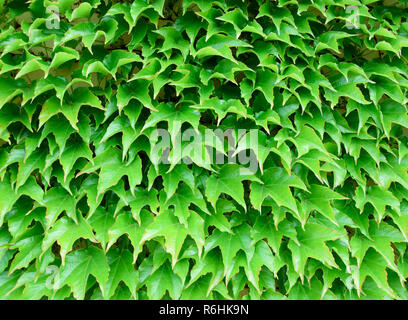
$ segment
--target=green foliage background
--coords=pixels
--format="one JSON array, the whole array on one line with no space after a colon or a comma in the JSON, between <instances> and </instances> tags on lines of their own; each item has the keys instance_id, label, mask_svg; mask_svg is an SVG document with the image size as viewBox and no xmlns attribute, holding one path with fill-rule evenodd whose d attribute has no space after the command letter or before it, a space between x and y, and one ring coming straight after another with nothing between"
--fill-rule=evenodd
<instances>
[{"instance_id":1,"label":"green foliage background","mask_svg":"<svg viewBox=\"0 0 408 320\"><path fill-rule=\"evenodd\" d=\"M408 9L406 1L346 0L219 0L51 1L41 0L0 1L0 298L5 299L286 299L406 299L408 221L408 144L406 139L408 71ZM182 125L182 129L260 129L258 151L243 143L245 137L237 143L237 150L255 153L261 168L252 174L243 163L209 164L188 153L188 148L173 146L170 155L177 159L177 152L193 161L189 164L156 165L153 158L154 128L165 128L175 136Z\"/></svg>"}]
</instances>

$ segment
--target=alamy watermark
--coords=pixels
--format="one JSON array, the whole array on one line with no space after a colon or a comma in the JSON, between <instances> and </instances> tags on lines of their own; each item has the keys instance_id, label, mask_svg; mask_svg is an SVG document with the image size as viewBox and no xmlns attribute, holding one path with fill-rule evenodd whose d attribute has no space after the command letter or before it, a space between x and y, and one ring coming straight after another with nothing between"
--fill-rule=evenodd
<instances>
[{"instance_id":1,"label":"alamy watermark","mask_svg":"<svg viewBox=\"0 0 408 320\"><path fill-rule=\"evenodd\" d=\"M214 164L237 163L244 167L246 173L248 168L255 173L258 168L258 161L257 156L259 148L259 129L253 129L249 130L243 129L206 129L201 131L191 128L185 130L181 130L175 134L165 129L158 128L153 130L150 134L150 141L151 145L150 154L150 159L154 165L163 164L175 165L181 163L189 164L194 163L203 167L208 168Z\"/></svg>"},{"instance_id":2,"label":"alamy watermark","mask_svg":"<svg viewBox=\"0 0 408 320\"><path fill-rule=\"evenodd\" d=\"M47 6L46 11L47 15L48 13L49 15L45 22L45 25L47 29L59 29L60 27L60 16L59 7L56 5L49 5L51 6Z\"/></svg>"},{"instance_id":3,"label":"alamy watermark","mask_svg":"<svg viewBox=\"0 0 408 320\"><path fill-rule=\"evenodd\" d=\"M349 29L358 29L360 25L360 17L359 10L358 6L352 5L346 7L346 12L347 16L346 21L346 28Z\"/></svg>"},{"instance_id":4,"label":"alamy watermark","mask_svg":"<svg viewBox=\"0 0 408 320\"><path fill-rule=\"evenodd\" d=\"M47 275L49 275L46 280L45 285L47 289L56 291L57 290L60 288L59 273L59 269L58 267L54 265L51 265L46 268L45 273Z\"/></svg>"}]
</instances>

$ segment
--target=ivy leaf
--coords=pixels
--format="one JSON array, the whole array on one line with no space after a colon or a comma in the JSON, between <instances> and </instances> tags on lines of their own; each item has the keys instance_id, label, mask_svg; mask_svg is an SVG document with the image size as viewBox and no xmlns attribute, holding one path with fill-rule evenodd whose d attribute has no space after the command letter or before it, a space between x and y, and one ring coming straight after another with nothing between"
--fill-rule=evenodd
<instances>
[{"instance_id":1,"label":"ivy leaf","mask_svg":"<svg viewBox=\"0 0 408 320\"><path fill-rule=\"evenodd\" d=\"M82 141L76 141L71 143L67 145L64 151L60 156L60 162L63 168L64 172L64 181L66 181L68 175L75 163L79 158L84 158L93 162L92 153L88 146L85 142L81 140Z\"/></svg>"},{"instance_id":2,"label":"ivy leaf","mask_svg":"<svg viewBox=\"0 0 408 320\"><path fill-rule=\"evenodd\" d=\"M153 221L153 217L151 213L143 209L140 214L140 224L134 219L129 211L123 211L118 214L113 225L109 228L108 233L109 242L108 242L106 250L108 250L122 235L127 234L132 244L133 248L133 263L135 263L138 256L142 249L142 244L141 246L142 239L146 231L146 227L150 225Z\"/></svg>"},{"instance_id":3,"label":"ivy leaf","mask_svg":"<svg viewBox=\"0 0 408 320\"><path fill-rule=\"evenodd\" d=\"M26 182L29 176L33 171L38 169L42 170L44 168L45 164L45 160L46 154L44 150L42 149L38 149L30 155L25 162L20 163L17 177L16 182L16 191Z\"/></svg>"},{"instance_id":4,"label":"ivy leaf","mask_svg":"<svg viewBox=\"0 0 408 320\"><path fill-rule=\"evenodd\" d=\"M75 241L81 238L85 239L89 239L95 241L93 232L91 227L86 220L80 219L77 225L70 219L66 217L63 217L57 221L52 228L45 233L44 239L42 243L42 251L45 252L57 241L60 246L60 253L62 265L65 265L65 258L66 254L72 250L73 245Z\"/></svg>"},{"instance_id":5,"label":"ivy leaf","mask_svg":"<svg viewBox=\"0 0 408 320\"><path fill-rule=\"evenodd\" d=\"M73 128L78 131L77 123L78 121L78 115L80 108L84 105L88 105L102 110L104 109L100 101L96 96L91 93L89 89L85 88L78 88L72 96L69 97L73 99L66 101L62 106L62 101L60 101L55 97L50 99L45 103L39 116L39 128L53 116L61 112L67 119L70 123Z\"/></svg>"},{"instance_id":6,"label":"ivy leaf","mask_svg":"<svg viewBox=\"0 0 408 320\"><path fill-rule=\"evenodd\" d=\"M245 180L260 181L249 169L243 168L233 164L229 164L222 167L218 174L214 174L210 176L207 180L206 185L206 191L207 199L211 202L214 208L221 193L225 193L231 196L235 200L242 206L246 209L246 205L244 199L244 189L241 181Z\"/></svg>"},{"instance_id":7,"label":"ivy leaf","mask_svg":"<svg viewBox=\"0 0 408 320\"><path fill-rule=\"evenodd\" d=\"M232 37L219 34L216 34L207 39L201 38L197 43L197 51L194 55L200 59L209 56L220 56L226 59L228 59L237 64L238 64L232 55L230 47L236 46L237 47L251 47L251 45L241 40L232 38Z\"/></svg>"},{"instance_id":8,"label":"ivy leaf","mask_svg":"<svg viewBox=\"0 0 408 320\"><path fill-rule=\"evenodd\" d=\"M361 187L357 188L355 198L356 203L356 207L362 212L366 203L370 202L374 207L378 215L376 217L378 221L381 221L385 214L385 209L387 205L393 208L398 212L400 211L400 204L398 200L392 195L392 193L385 189L378 186L373 186L368 189L366 194Z\"/></svg>"},{"instance_id":9,"label":"ivy leaf","mask_svg":"<svg viewBox=\"0 0 408 320\"><path fill-rule=\"evenodd\" d=\"M129 163L124 165L121 159L122 158L119 150L115 148L109 148L94 158L93 163L88 163L79 174L90 173L100 169L97 191L97 195L99 196L109 188L117 184L124 175L128 176L131 191L134 190L135 186L140 183L142 178L141 173L141 161L138 157Z\"/></svg>"},{"instance_id":10,"label":"ivy leaf","mask_svg":"<svg viewBox=\"0 0 408 320\"><path fill-rule=\"evenodd\" d=\"M210 273L211 277L208 288L206 292L206 297L208 297L209 293L219 284L223 277L223 272L224 268L222 268L223 264L221 256L217 250L211 250L201 259L196 262L191 271L191 277L190 281L185 288L190 287L194 283L202 276Z\"/></svg>"},{"instance_id":11,"label":"ivy leaf","mask_svg":"<svg viewBox=\"0 0 408 320\"><path fill-rule=\"evenodd\" d=\"M143 105L154 111L158 110L154 106L149 95L148 90L148 84L149 84L148 80L141 79L137 79L130 82L119 86L117 94L117 103L119 110L121 110L128 105L133 98L139 101Z\"/></svg>"},{"instance_id":12,"label":"ivy leaf","mask_svg":"<svg viewBox=\"0 0 408 320\"><path fill-rule=\"evenodd\" d=\"M296 212L298 212L295 200L289 187L296 187L307 191L307 189L303 182L296 175L288 175L282 168L276 167L274 168L268 168L263 174L261 182L252 182L251 187L250 200L255 209L260 211L262 203L269 195L279 206L284 206Z\"/></svg>"},{"instance_id":13,"label":"ivy leaf","mask_svg":"<svg viewBox=\"0 0 408 320\"><path fill-rule=\"evenodd\" d=\"M93 231L95 235L94 236L95 242L99 242L102 248L106 251L106 247L109 240L108 231L110 227L114 224L115 220L113 216L113 213L108 210L104 210L103 208L98 208L92 216L87 220L92 227Z\"/></svg>"},{"instance_id":14,"label":"ivy leaf","mask_svg":"<svg viewBox=\"0 0 408 320\"><path fill-rule=\"evenodd\" d=\"M326 244L327 241L338 239L345 236L345 232L341 232L321 225L309 222L311 223L307 223L304 230L298 229L297 236L299 244L293 241L290 241L288 246L292 253L293 266L298 274L303 280L305 266L308 258L313 258L320 261L329 267L338 268L333 256Z\"/></svg>"},{"instance_id":15,"label":"ivy leaf","mask_svg":"<svg viewBox=\"0 0 408 320\"><path fill-rule=\"evenodd\" d=\"M278 257L280 254L280 249L283 237L284 236L288 237L297 244L300 245L297 239L297 235L296 230L291 224L291 223L285 220L277 225L271 218L261 215L256 220L252 230L251 229L252 244L254 244L261 240L265 238L267 239L269 245Z\"/></svg>"},{"instance_id":16,"label":"ivy leaf","mask_svg":"<svg viewBox=\"0 0 408 320\"><path fill-rule=\"evenodd\" d=\"M164 27L159 29L161 30L155 31L159 34L164 38L164 42L161 50L159 51L164 52L173 49L178 49L182 54L185 61L189 51L189 43L187 40L183 39L182 35L176 28L172 27Z\"/></svg>"},{"instance_id":17,"label":"ivy leaf","mask_svg":"<svg viewBox=\"0 0 408 320\"><path fill-rule=\"evenodd\" d=\"M118 287L121 282L125 283L131 291L133 297L136 298L136 284L138 280L138 272L135 270L132 259L132 255L129 250L125 250L121 251L118 249L114 250L109 250L107 257L109 265L109 276L108 280L104 286L104 291L106 294L106 298L109 299L113 296Z\"/></svg>"},{"instance_id":18,"label":"ivy leaf","mask_svg":"<svg viewBox=\"0 0 408 320\"><path fill-rule=\"evenodd\" d=\"M270 248L264 241L260 241L256 243L253 258L247 258L247 265L245 269L248 279L255 287L258 291L258 293L261 293L261 290L259 282L259 275L261 270L264 265L272 272L276 272L275 268L274 257Z\"/></svg>"},{"instance_id":19,"label":"ivy leaf","mask_svg":"<svg viewBox=\"0 0 408 320\"><path fill-rule=\"evenodd\" d=\"M205 251L211 251L215 246L219 247L222 253L223 263L225 267L224 272L224 276L227 276L230 271L228 268L233 265L232 262L238 251L242 248L247 248L245 252L250 261L254 253L254 248L250 247L251 241L249 226L247 224L243 224L243 225L233 230L233 234L224 232L220 232L217 230L208 238L205 247Z\"/></svg>"},{"instance_id":20,"label":"ivy leaf","mask_svg":"<svg viewBox=\"0 0 408 320\"><path fill-rule=\"evenodd\" d=\"M3 181L0 181L0 223L3 224L4 217L10 210L15 201L17 200L19 196L15 193L10 183L7 179L3 179Z\"/></svg>"},{"instance_id":21,"label":"ivy leaf","mask_svg":"<svg viewBox=\"0 0 408 320\"><path fill-rule=\"evenodd\" d=\"M298 157L300 157L306 154L311 150L317 150L331 157L331 156L327 151L324 146L320 138L318 137L313 129L307 126L303 126L299 133L298 134L294 139L297 145L298 149Z\"/></svg>"},{"instance_id":22,"label":"ivy leaf","mask_svg":"<svg viewBox=\"0 0 408 320\"><path fill-rule=\"evenodd\" d=\"M12 249L18 249L19 251L14 257L11 263L10 268L10 274L19 269L27 267L32 260L38 258L42 251L41 249L41 245L43 238L43 229L39 223L36 223L33 227L29 228L12 243L10 247Z\"/></svg>"},{"instance_id":23,"label":"ivy leaf","mask_svg":"<svg viewBox=\"0 0 408 320\"><path fill-rule=\"evenodd\" d=\"M318 52L327 48L339 53L338 41L353 36L345 32L334 31L330 32L326 32L320 35L317 40L318 42L315 49L315 53L319 53Z\"/></svg>"},{"instance_id":24,"label":"ivy leaf","mask_svg":"<svg viewBox=\"0 0 408 320\"><path fill-rule=\"evenodd\" d=\"M44 204L46 208L46 213L47 229L50 229L57 219L60 213L64 211L66 212L67 216L71 218L77 223L76 210L76 201L66 190L61 187L55 187L50 189L45 193L44 198Z\"/></svg>"},{"instance_id":25,"label":"ivy leaf","mask_svg":"<svg viewBox=\"0 0 408 320\"><path fill-rule=\"evenodd\" d=\"M51 132L54 136L61 153L64 151L67 141L71 134L75 132L75 131L67 120L63 117L56 115L58 116L54 116L45 123L43 129L41 133L41 137L39 143L41 143Z\"/></svg>"},{"instance_id":26,"label":"ivy leaf","mask_svg":"<svg viewBox=\"0 0 408 320\"><path fill-rule=\"evenodd\" d=\"M192 106L193 108L200 109L209 110L214 110L218 117L218 126L224 117L225 119L226 114L230 112L237 114L243 117L247 117L247 111L244 105L240 101L236 99L222 100L218 98L212 98L201 102L201 104Z\"/></svg>"},{"instance_id":27,"label":"ivy leaf","mask_svg":"<svg viewBox=\"0 0 408 320\"><path fill-rule=\"evenodd\" d=\"M319 212L330 220L335 224L338 225L337 220L336 222L335 214L331 205L330 204L330 200L343 200L347 199L347 198L337 193L326 187L317 185L310 185L310 190L309 188L310 193L305 194L305 199L302 204L307 212L314 210Z\"/></svg>"},{"instance_id":28,"label":"ivy leaf","mask_svg":"<svg viewBox=\"0 0 408 320\"><path fill-rule=\"evenodd\" d=\"M355 285L358 289L359 295L362 291L362 286L366 279L369 275L376 283L379 287L392 297L395 297L395 293L390 287L387 280L387 273L386 268L387 264L381 255L372 250L369 250L366 255L360 269L353 268L353 278Z\"/></svg>"},{"instance_id":29,"label":"ivy leaf","mask_svg":"<svg viewBox=\"0 0 408 320\"><path fill-rule=\"evenodd\" d=\"M130 206L133 218L140 224L141 222L140 217L141 209L148 205L154 213L158 213L159 202L157 198L157 191L154 189L149 191L144 189L140 187L136 187L132 193L128 191L123 194L119 194L121 199L118 203L115 210L115 214L121 210L124 206Z\"/></svg>"},{"instance_id":30,"label":"ivy leaf","mask_svg":"<svg viewBox=\"0 0 408 320\"><path fill-rule=\"evenodd\" d=\"M190 123L193 127L198 130L198 126L200 117L199 113L194 111L187 105L176 106L173 104L165 103L161 103L157 108L157 112L153 111L150 117L146 121L142 130L142 131L148 128L156 126L159 122L164 121L168 121L168 127L173 142L174 144L176 136L179 132L183 123L186 122Z\"/></svg>"},{"instance_id":31,"label":"ivy leaf","mask_svg":"<svg viewBox=\"0 0 408 320\"><path fill-rule=\"evenodd\" d=\"M189 207L191 203L195 204L202 210L209 213L206 207L206 204L200 192L193 192L185 183L181 183L177 190L178 192L170 198L165 200L163 192L161 198L160 202L164 205L161 205L161 211L167 210L170 206L174 208L174 214L178 217L179 221L187 227L188 225L188 220L190 216L190 212Z\"/></svg>"},{"instance_id":32,"label":"ivy leaf","mask_svg":"<svg viewBox=\"0 0 408 320\"><path fill-rule=\"evenodd\" d=\"M380 103L381 112L380 113L381 119L384 129L385 134L389 137L392 123L398 124L408 128L408 118L405 107L397 102L388 99Z\"/></svg>"},{"instance_id":33,"label":"ivy leaf","mask_svg":"<svg viewBox=\"0 0 408 320\"><path fill-rule=\"evenodd\" d=\"M93 246L91 246L86 249L82 249L76 250L67 255L65 266L60 270L59 277L59 288L62 288L66 284L70 286L76 299L82 300L85 296L87 282L89 275L93 275L96 279L103 294L104 294L104 287L108 280L109 276L109 267L106 256L104 255L103 251Z\"/></svg>"},{"instance_id":34,"label":"ivy leaf","mask_svg":"<svg viewBox=\"0 0 408 320\"><path fill-rule=\"evenodd\" d=\"M171 171L162 176L163 180L164 189L166 193L167 200L173 196L177 189L181 181L190 187L194 193L195 189L194 176L185 164L181 164L175 166Z\"/></svg>"},{"instance_id":35,"label":"ivy leaf","mask_svg":"<svg viewBox=\"0 0 408 320\"><path fill-rule=\"evenodd\" d=\"M147 293L150 299L158 299L162 298L164 294L168 291L171 298L173 299L177 299L180 297L183 287L183 283L179 276L174 272L174 268L168 261L150 276L147 282Z\"/></svg>"},{"instance_id":36,"label":"ivy leaf","mask_svg":"<svg viewBox=\"0 0 408 320\"><path fill-rule=\"evenodd\" d=\"M173 210L168 210L155 218L154 220L146 229L143 236L140 241L140 244L157 236L163 236L165 239L165 247L166 251L172 255L172 267L174 267L178 260L178 256L185 239L188 233L188 231L184 225L180 224L178 218L174 215Z\"/></svg>"}]
</instances>

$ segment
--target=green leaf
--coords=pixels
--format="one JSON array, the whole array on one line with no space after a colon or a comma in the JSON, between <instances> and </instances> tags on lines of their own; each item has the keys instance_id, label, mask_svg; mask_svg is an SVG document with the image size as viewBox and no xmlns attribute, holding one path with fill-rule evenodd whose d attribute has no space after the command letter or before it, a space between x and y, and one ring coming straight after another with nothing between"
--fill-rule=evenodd
<instances>
[{"instance_id":1,"label":"green leaf","mask_svg":"<svg viewBox=\"0 0 408 320\"><path fill-rule=\"evenodd\" d=\"M288 247L292 253L292 259L294 268L303 281L304 269L308 258L313 258L318 260L329 267L338 268L333 256L326 244L327 241L338 239L345 236L345 232L341 232L321 225L309 222L306 226L304 230L298 228L297 236L298 244L294 241L290 241Z\"/></svg>"},{"instance_id":2,"label":"green leaf","mask_svg":"<svg viewBox=\"0 0 408 320\"><path fill-rule=\"evenodd\" d=\"M222 167L218 174L214 174L210 176L207 180L206 185L206 191L207 199L211 202L214 208L221 193L225 193L231 196L235 200L242 206L246 209L246 205L244 199L244 189L241 181L245 180L260 181L249 169L243 168L233 164L229 164Z\"/></svg>"},{"instance_id":3,"label":"green leaf","mask_svg":"<svg viewBox=\"0 0 408 320\"><path fill-rule=\"evenodd\" d=\"M33 227L29 228L21 235L11 244L11 249L18 249L19 252L15 255L11 263L9 273L13 273L15 270L27 267L32 260L38 258L42 251L41 249L41 245L43 238L43 229L39 223L36 223Z\"/></svg>"},{"instance_id":4,"label":"green leaf","mask_svg":"<svg viewBox=\"0 0 408 320\"><path fill-rule=\"evenodd\" d=\"M268 168L263 174L261 182L252 182L251 187L250 200L255 209L260 211L262 203L269 195L279 206L284 206L296 212L298 212L295 200L289 187L294 187L308 191L303 182L295 175L288 175L282 168L276 167L274 168Z\"/></svg>"},{"instance_id":5,"label":"green leaf","mask_svg":"<svg viewBox=\"0 0 408 320\"><path fill-rule=\"evenodd\" d=\"M66 217L63 217L57 221L52 228L45 233L44 239L42 243L42 251L45 252L56 242L60 245L60 253L62 265L65 265L65 257L72 249L74 243L80 238L87 239L94 241L94 235L91 226L84 219L80 219L78 224L75 223L70 219Z\"/></svg>"},{"instance_id":6,"label":"green leaf","mask_svg":"<svg viewBox=\"0 0 408 320\"><path fill-rule=\"evenodd\" d=\"M148 297L151 299L161 299L166 292L167 291L172 299L177 299L180 297L183 287L183 283L179 276L175 274L174 269L170 263L168 261L164 264L150 276L146 284Z\"/></svg>"},{"instance_id":7,"label":"green leaf","mask_svg":"<svg viewBox=\"0 0 408 320\"><path fill-rule=\"evenodd\" d=\"M61 187L55 187L50 189L45 193L44 198L44 204L46 208L46 213L47 229L50 229L57 219L61 212L65 211L66 215L72 219L77 223L76 208L76 202L74 198L66 190Z\"/></svg>"},{"instance_id":8,"label":"green leaf","mask_svg":"<svg viewBox=\"0 0 408 320\"><path fill-rule=\"evenodd\" d=\"M90 275L94 276L97 281L102 292L104 295L104 287L108 280L109 276L109 267L106 256L104 255L103 251L93 246L91 246L86 249L77 250L67 255L65 266L60 270L59 277L59 288L62 288L66 284L70 286L75 298L82 300L85 296L87 282Z\"/></svg>"},{"instance_id":9,"label":"green leaf","mask_svg":"<svg viewBox=\"0 0 408 320\"><path fill-rule=\"evenodd\" d=\"M375 209L377 213L376 217L377 221L381 221L385 214L385 209L387 205L393 208L398 212L400 211L400 204L398 200L392 195L392 193L385 189L378 186L373 186L368 189L366 193L359 187L356 191L355 199L356 203L356 207L360 209L361 213L364 209L364 207L368 202L372 204Z\"/></svg>"},{"instance_id":10,"label":"green leaf","mask_svg":"<svg viewBox=\"0 0 408 320\"><path fill-rule=\"evenodd\" d=\"M129 238L133 247L133 262L134 264L138 256L142 249L142 238L146 231L146 227L150 225L153 221L153 215L148 211L142 210L140 214L140 224L134 219L129 211L123 211L117 215L114 224L110 227L108 231L108 235L109 241L107 245L107 251L122 235L126 234Z\"/></svg>"},{"instance_id":11,"label":"green leaf","mask_svg":"<svg viewBox=\"0 0 408 320\"><path fill-rule=\"evenodd\" d=\"M106 299L110 299L113 295L117 289L120 282L125 283L130 290L134 298L136 298L136 286L138 279L138 273L135 269L132 260L132 254L127 250L120 251L118 249L114 250L110 250L107 256L108 261L109 265L109 277L107 281L104 286L104 290Z\"/></svg>"},{"instance_id":12,"label":"green leaf","mask_svg":"<svg viewBox=\"0 0 408 320\"><path fill-rule=\"evenodd\" d=\"M307 212L314 210L319 212L330 220L335 224L338 225L337 220L336 222L335 214L331 205L330 204L330 200L343 200L347 199L347 198L337 193L326 187L317 185L310 185L310 190L309 188L310 193L306 194L302 204Z\"/></svg>"},{"instance_id":13,"label":"green leaf","mask_svg":"<svg viewBox=\"0 0 408 320\"><path fill-rule=\"evenodd\" d=\"M144 232L143 236L140 241L140 244L142 244L146 241L159 236L163 236L165 239L165 247L166 251L170 253L172 257L172 267L174 267L178 260L178 256L185 239L189 232L185 226L179 222L178 218L174 214L174 210L169 210L157 216L152 223L148 226Z\"/></svg>"}]
</instances>

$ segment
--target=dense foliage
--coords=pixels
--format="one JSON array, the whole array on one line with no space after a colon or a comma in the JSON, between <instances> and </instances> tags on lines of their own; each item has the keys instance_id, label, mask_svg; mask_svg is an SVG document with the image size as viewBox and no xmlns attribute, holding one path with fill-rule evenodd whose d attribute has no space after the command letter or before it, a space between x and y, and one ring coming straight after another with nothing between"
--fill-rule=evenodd
<instances>
[{"instance_id":1,"label":"dense foliage","mask_svg":"<svg viewBox=\"0 0 408 320\"><path fill-rule=\"evenodd\" d=\"M91 0L0 0L0 299L286 299L407 299L408 255L408 138L407 92L408 84L408 7L406 1L350 0L127 0L119 1ZM157 128L169 132L168 146L163 144ZM181 139L188 130L206 139Z\"/></svg>"}]
</instances>

